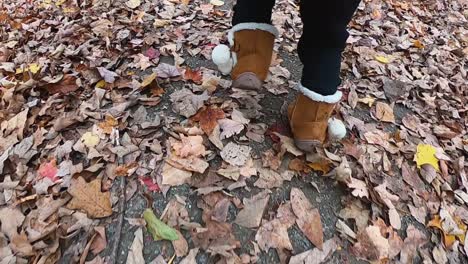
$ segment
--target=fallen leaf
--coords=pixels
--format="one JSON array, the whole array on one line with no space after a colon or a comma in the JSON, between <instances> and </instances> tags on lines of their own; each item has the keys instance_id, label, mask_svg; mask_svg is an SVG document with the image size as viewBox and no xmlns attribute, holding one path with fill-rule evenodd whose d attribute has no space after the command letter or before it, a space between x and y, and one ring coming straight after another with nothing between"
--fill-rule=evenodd
<instances>
[{"instance_id":1,"label":"fallen leaf","mask_svg":"<svg viewBox=\"0 0 468 264\"><path fill-rule=\"evenodd\" d=\"M353 244L352 251L359 259L363 259L371 262L376 261L382 260L389 257L390 247L389 241L386 238L382 236L379 226L372 225L367 227L366 229L358 233L357 239L357 243Z\"/></svg>"},{"instance_id":2,"label":"fallen leaf","mask_svg":"<svg viewBox=\"0 0 468 264\"><path fill-rule=\"evenodd\" d=\"M114 83L116 78L116 77L120 76L118 74L103 67L97 67L98 70L102 78L108 83Z\"/></svg>"},{"instance_id":3,"label":"fallen leaf","mask_svg":"<svg viewBox=\"0 0 468 264\"><path fill-rule=\"evenodd\" d=\"M50 83L44 86L47 91L51 94L61 93L62 94L68 94L77 90L81 87L76 83L77 78L71 75L67 74L63 76L63 77L59 82L55 83Z\"/></svg>"},{"instance_id":4,"label":"fallen leaf","mask_svg":"<svg viewBox=\"0 0 468 264\"><path fill-rule=\"evenodd\" d=\"M201 129L209 136L210 136L217 125L218 123L218 119L222 119L226 116L223 110L219 108L210 106L205 108L204 108L198 112L195 116L194 116L190 118L194 121L198 121L200 124Z\"/></svg>"},{"instance_id":5,"label":"fallen leaf","mask_svg":"<svg viewBox=\"0 0 468 264\"><path fill-rule=\"evenodd\" d=\"M223 6L224 4L224 2L220 0L210 0L210 4L211 4L215 6Z\"/></svg>"},{"instance_id":6,"label":"fallen leaf","mask_svg":"<svg viewBox=\"0 0 468 264\"><path fill-rule=\"evenodd\" d=\"M182 257L188 254L188 247L189 247L187 242L180 231L176 229L173 229L176 231L178 238L177 240L172 241L172 243L175 253L177 257Z\"/></svg>"},{"instance_id":7,"label":"fallen leaf","mask_svg":"<svg viewBox=\"0 0 468 264\"><path fill-rule=\"evenodd\" d=\"M159 78L170 78L177 77L181 75L179 71L175 66L165 63L160 63L154 70Z\"/></svg>"},{"instance_id":8,"label":"fallen leaf","mask_svg":"<svg viewBox=\"0 0 468 264\"><path fill-rule=\"evenodd\" d=\"M134 9L141 5L141 0L128 0L130 1L125 2L126 6L132 9Z\"/></svg>"},{"instance_id":9,"label":"fallen leaf","mask_svg":"<svg viewBox=\"0 0 468 264\"><path fill-rule=\"evenodd\" d=\"M145 186L146 186L149 191L158 192L161 190L153 178L145 176L142 177L139 177L139 181Z\"/></svg>"},{"instance_id":10,"label":"fallen leaf","mask_svg":"<svg viewBox=\"0 0 468 264\"><path fill-rule=\"evenodd\" d=\"M435 168L437 172L440 172L438 160L436 156L436 154L437 150L432 146L427 144L419 144L417 147L417 151L414 158L419 169L422 165L427 164L428 164Z\"/></svg>"},{"instance_id":11,"label":"fallen leaf","mask_svg":"<svg viewBox=\"0 0 468 264\"><path fill-rule=\"evenodd\" d=\"M348 188L354 189L352 191L352 195L356 197L360 197L361 198L365 197L369 197L369 193L367 188L367 184L363 181L358 179L352 178L351 179L350 183L348 183Z\"/></svg>"},{"instance_id":12,"label":"fallen leaf","mask_svg":"<svg viewBox=\"0 0 468 264\"><path fill-rule=\"evenodd\" d=\"M186 80L190 80L197 84L201 84L202 82L202 78L203 78L200 70L192 70L191 68L187 67L185 70L184 75L184 79Z\"/></svg>"},{"instance_id":13,"label":"fallen leaf","mask_svg":"<svg viewBox=\"0 0 468 264\"><path fill-rule=\"evenodd\" d=\"M290 240L288 234L288 229L294 224L295 220L294 214L292 212L291 205L290 203L286 203L281 205L278 209L276 218L270 221L264 221L261 226L258 230L255 236L255 240L257 241L258 245L263 251L267 251L271 248L292 250L293 248Z\"/></svg>"},{"instance_id":14,"label":"fallen leaf","mask_svg":"<svg viewBox=\"0 0 468 264\"><path fill-rule=\"evenodd\" d=\"M308 200L307 198L301 190L297 188L292 188L290 198L293 212L296 216L296 222L301 230L305 235L315 246L321 250L323 249L323 230L319 211L317 208L313 208L312 204Z\"/></svg>"},{"instance_id":15,"label":"fallen leaf","mask_svg":"<svg viewBox=\"0 0 468 264\"><path fill-rule=\"evenodd\" d=\"M284 136L276 132L274 134L280 139L281 145L281 149L282 149L292 154L297 157L303 155L304 153L296 147L293 139L286 136Z\"/></svg>"},{"instance_id":16,"label":"fallen leaf","mask_svg":"<svg viewBox=\"0 0 468 264\"><path fill-rule=\"evenodd\" d=\"M164 185L171 186L177 186L181 185L185 183L189 180L192 175L192 173L187 171L176 168L167 163L164 164L161 174L162 176L162 182L160 182Z\"/></svg>"},{"instance_id":17,"label":"fallen leaf","mask_svg":"<svg viewBox=\"0 0 468 264\"><path fill-rule=\"evenodd\" d=\"M118 121L112 116L110 115L106 115L105 117L105 121L98 123L98 127L102 129L105 134L111 134L115 126L116 127L118 125Z\"/></svg>"},{"instance_id":18,"label":"fallen leaf","mask_svg":"<svg viewBox=\"0 0 468 264\"><path fill-rule=\"evenodd\" d=\"M323 173L323 174L327 174L332 169L331 167L333 164L330 160L322 157L317 161L312 163L308 163L308 166L314 170L315 171L319 171Z\"/></svg>"},{"instance_id":19,"label":"fallen leaf","mask_svg":"<svg viewBox=\"0 0 468 264\"><path fill-rule=\"evenodd\" d=\"M238 214L234 222L239 225L243 226L247 228L255 228L259 226L262 219L263 214L267 204L269 200L269 192L264 191L249 199L245 198L243 201L244 207Z\"/></svg>"},{"instance_id":20,"label":"fallen leaf","mask_svg":"<svg viewBox=\"0 0 468 264\"><path fill-rule=\"evenodd\" d=\"M185 88L175 92L170 95L170 99L173 103L173 110L183 116L188 118L196 114L199 109L203 107L205 101L209 99L207 91L200 95L195 95L189 90Z\"/></svg>"},{"instance_id":21,"label":"fallen leaf","mask_svg":"<svg viewBox=\"0 0 468 264\"><path fill-rule=\"evenodd\" d=\"M393 111L393 109L387 104L379 101L379 102L376 103L376 111L375 109L376 118L384 122L395 123L395 117Z\"/></svg>"},{"instance_id":22,"label":"fallen leaf","mask_svg":"<svg viewBox=\"0 0 468 264\"><path fill-rule=\"evenodd\" d=\"M126 263L127 264L136 264L145 263L145 261L143 255L143 233L142 228L138 228L134 233L135 237L132 243L128 252Z\"/></svg>"},{"instance_id":23,"label":"fallen leaf","mask_svg":"<svg viewBox=\"0 0 468 264\"><path fill-rule=\"evenodd\" d=\"M152 210L148 208L144 211L143 216L147 224L148 233L149 231L155 241L163 240L167 240L174 241L178 239L179 239L179 237L175 229L172 228L168 226L163 222L156 217Z\"/></svg>"},{"instance_id":24,"label":"fallen leaf","mask_svg":"<svg viewBox=\"0 0 468 264\"><path fill-rule=\"evenodd\" d=\"M41 68L39 64L35 63L32 63L27 66L28 67L18 68L16 70L16 74L19 74L25 72L31 72L32 74L36 74L40 69Z\"/></svg>"},{"instance_id":25,"label":"fallen leaf","mask_svg":"<svg viewBox=\"0 0 468 264\"><path fill-rule=\"evenodd\" d=\"M197 157L204 156L206 153L206 149L204 145L203 144L203 137L196 135L198 136L185 136L182 134L180 134L180 141L172 140L171 142L171 146L174 151L174 154L178 156L183 158L190 157Z\"/></svg>"},{"instance_id":26,"label":"fallen leaf","mask_svg":"<svg viewBox=\"0 0 468 264\"><path fill-rule=\"evenodd\" d=\"M375 56L375 59L379 62L386 64L388 64L390 62L388 58L384 56Z\"/></svg>"},{"instance_id":27,"label":"fallen leaf","mask_svg":"<svg viewBox=\"0 0 468 264\"><path fill-rule=\"evenodd\" d=\"M18 209L14 208L4 207L0 209L0 214L1 232L7 236L10 240L14 237L18 235L18 228L22 225L25 218L24 214Z\"/></svg>"},{"instance_id":28,"label":"fallen leaf","mask_svg":"<svg viewBox=\"0 0 468 264\"><path fill-rule=\"evenodd\" d=\"M81 140L85 146L89 147L87 148L92 148L98 145L100 141L100 137L92 132L87 132L82 135Z\"/></svg>"},{"instance_id":29,"label":"fallen leaf","mask_svg":"<svg viewBox=\"0 0 468 264\"><path fill-rule=\"evenodd\" d=\"M232 142L229 142L223 149L220 153L220 154L224 161L225 161L234 166L241 166L245 165L247 161L250 157L251 148L249 146L241 145L236 144Z\"/></svg>"},{"instance_id":30,"label":"fallen leaf","mask_svg":"<svg viewBox=\"0 0 468 264\"><path fill-rule=\"evenodd\" d=\"M107 248L107 244L105 228L104 226L97 226L99 227L94 227L94 229L97 235L96 236L92 243L90 248L93 254L96 255L103 251L103 250Z\"/></svg>"},{"instance_id":31,"label":"fallen leaf","mask_svg":"<svg viewBox=\"0 0 468 264\"><path fill-rule=\"evenodd\" d=\"M56 161L57 160L53 159L52 160L46 163L41 164L38 170L38 179L48 178L49 179L53 182L55 182L59 180L59 177L57 177L58 168L57 167Z\"/></svg>"},{"instance_id":32,"label":"fallen leaf","mask_svg":"<svg viewBox=\"0 0 468 264\"><path fill-rule=\"evenodd\" d=\"M83 210L89 217L94 218L101 218L109 216L112 214L112 210L110 196L110 192L101 192L101 179L96 179L88 183L81 177L79 177L71 180L71 184L68 191L72 196L72 200L68 203L67 207L71 209L76 209Z\"/></svg>"},{"instance_id":33,"label":"fallen leaf","mask_svg":"<svg viewBox=\"0 0 468 264\"><path fill-rule=\"evenodd\" d=\"M373 107L372 106L374 103L376 99L371 97L367 97L363 98L359 98L358 101L358 102L363 103L369 106L369 107Z\"/></svg>"},{"instance_id":34,"label":"fallen leaf","mask_svg":"<svg viewBox=\"0 0 468 264\"><path fill-rule=\"evenodd\" d=\"M403 263L413 263L414 258L417 254L419 248L428 241L426 240L426 236L420 231L415 227L413 225L409 225L406 231L407 236L404 241L400 255L400 262Z\"/></svg>"},{"instance_id":35,"label":"fallen leaf","mask_svg":"<svg viewBox=\"0 0 468 264\"><path fill-rule=\"evenodd\" d=\"M199 249L197 248L193 248L195 249L191 249L188 255L183 259L178 263L180 264L197 264L196 257L198 253Z\"/></svg>"},{"instance_id":36,"label":"fallen leaf","mask_svg":"<svg viewBox=\"0 0 468 264\"><path fill-rule=\"evenodd\" d=\"M357 230L360 231L364 230L367 226L370 218L370 211L366 209L360 200L352 199L349 204L339 212L339 216L342 218L347 219L354 219L355 222L357 227Z\"/></svg>"},{"instance_id":37,"label":"fallen leaf","mask_svg":"<svg viewBox=\"0 0 468 264\"><path fill-rule=\"evenodd\" d=\"M224 118L224 119L217 120L221 130L220 138L222 139L226 139L240 133L244 128L244 124L233 120Z\"/></svg>"},{"instance_id":38,"label":"fallen leaf","mask_svg":"<svg viewBox=\"0 0 468 264\"><path fill-rule=\"evenodd\" d=\"M328 259L339 247L335 239L331 239L324 242L322 250L317 248L312 249L291 257L288 264L312 264L312 263L316 264L325 263Z\"/></svg>"}]
</instances>

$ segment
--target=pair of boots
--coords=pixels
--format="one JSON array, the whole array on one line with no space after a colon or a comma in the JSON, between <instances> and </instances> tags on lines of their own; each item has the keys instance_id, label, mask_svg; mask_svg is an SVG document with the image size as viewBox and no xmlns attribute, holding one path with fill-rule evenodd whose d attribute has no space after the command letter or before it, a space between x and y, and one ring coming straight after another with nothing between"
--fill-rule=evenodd
<instances>
[{"instance_id":1,"label":"pair of boots","mask_svg":"<svg viewBox=\"0 0 468 264\"><path fill-rule=\"evenodd\" d=\"M272 56L274 41L278 33L275 27L269 24L257 23L242 23L233 27L228 33L228 40L231 47L224 45L219 45L213 50L212 55L213 62L217 65L220 71L224 74L231 74L234 87L248 89L260 89L268 74ZM330 118L335 106L341 99L342 93L338 91L334 95L323 96L299 84L299 89L300 93L295 100L288 108L288 116L290 125L297 147L305 151L312 151L314 147L323 144L327 138L334 140L339 140L345 136L346 130L342 122L334 118Z\"/></svg>"}]
</instances>

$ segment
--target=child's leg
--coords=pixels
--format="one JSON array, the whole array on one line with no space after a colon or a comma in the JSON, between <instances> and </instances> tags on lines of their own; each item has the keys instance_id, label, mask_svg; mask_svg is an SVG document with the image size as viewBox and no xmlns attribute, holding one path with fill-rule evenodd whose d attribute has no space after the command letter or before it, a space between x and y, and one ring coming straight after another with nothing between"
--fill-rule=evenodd
<instances>
[{"instance_id":1,"label":"child's leg","mask_svg":"<svg viewBox=\"0 0 468 264\"><path fill-rule=\"evenodd\" d=\"M341 122L330 117L336 104L340 101L342 94L337 89L340 83L339 73L340 75L341 54L344 49L348 36L347 25L361 0L332 0L322 1L322 7L318 7L315 1L301 0L301 16L304 26L304 30L298 46L298 52L300 59L304 65L301 81L299 87L300 93L294 103L290 105L288 113L290 124L297 146L306 151L312 151L313 147L324 142L327 137L327 129L329 138L339 139L345 137L346 129Z\"/></svg>"},{"instance_id":2,"label":"child's leg","mask_svg":"<svg viewBox=\"0 0 468 264\"><path fill-rule=\"evenodd\" d=\"M234 15L232 21L232 25L234 26L241 23L252 23L250 22L260 23L271 24L272 10L276 0L238 0L234 8Z\"/></svg>"},{"instance_id":3,"label":"child's leg","mask_svg":"<svg viewBox=\"0 0 468 264\"><path fill-rule=\"evenodd\" d=\"M331 95L336 92L340 82L339 73L340 75L341 54L345 47L348 36L347 26L359 4L360 0L332 0L322 1L320 9L314 1L306 0L301 0L300 14L303 22L304 28L298 47L298 52L300 59L304 65L302 78L301 82L303 86L313 91L322 95Z\"/></svg>"},{"instance_id":4,"label":"child's leg","mask_svg":"<svg viewBox=\"0 0 468 264\"><path fill-rule=\"evenodd\" d=\"M238 88L255 89L261 88L263 81L267 78L273 50L274 40L278 33L276 29L271 23L271 15L275 0L238 0L234 8L233 27L228 33L228 38L231 47L229 48L223 45L216 47L213 51L213 60L224 74L230 73L233 81L233 86ZM230 51L232 55L225 55Z\"/></svg>"}]
</instances>

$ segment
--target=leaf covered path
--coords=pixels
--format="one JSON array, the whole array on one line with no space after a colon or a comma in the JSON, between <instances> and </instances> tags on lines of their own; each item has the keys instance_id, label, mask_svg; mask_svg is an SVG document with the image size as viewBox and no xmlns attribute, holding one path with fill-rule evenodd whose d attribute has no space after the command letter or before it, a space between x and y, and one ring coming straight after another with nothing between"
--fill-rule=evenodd
<instances>
[{"instance_id":1,"label":"leaf covered path","mask_svg":"<svg viewBox=\"0 0 468 264\"><path fill-rule=\"evenodd\" d=\"M467 226L468 222L467 135L467 84L466 59L468 55L467 1L363 1L350 25L350 38L343 56L341 89L345 95L336 113L348 125L347 139L306 154L297 149L293 144L284 113L287 105L296 95L295 86L302 70L294 51L302 28L295 1L278 1L272 21L281 33L276 42L270 75L262 91L246 91L232 88L230 79L220 75L210 61L210 52L217 44L226 42L225 33L230 27L232 1L166 0L72 0L10 1L0 2L0 263L256 263L354 263L362 261L381 263L466 263L468 250Z\"/></svg>"}]
</instances>

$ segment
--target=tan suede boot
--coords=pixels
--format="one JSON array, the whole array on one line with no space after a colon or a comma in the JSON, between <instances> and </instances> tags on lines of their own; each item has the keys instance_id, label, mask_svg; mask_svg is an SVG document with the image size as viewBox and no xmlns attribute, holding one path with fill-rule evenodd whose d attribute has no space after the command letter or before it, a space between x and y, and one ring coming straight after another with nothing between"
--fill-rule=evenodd
<instances>
[{"instance_id":1,"label":"tan suede boot","mask_svg":"<svg viewBox=\"0 0 468 264\"><path fill-rule=\"evenodd\" d=\"M331 140L335 140L343 138L346 134L346 129L341 121L330 117L336 104L341 100L342 93L338 91L334 95L324 96L311 91L300 85L300 93L296 99L288 108L288 116L290 125L294 138L296 146L300 149L307 152L313 151L314 147L319 146L325 142L328 135Z\"/></svg>"},{"instance_id":2,"label":"tan suede boot","mask_svg":"<svg viewBox=\"0 0 468 264\"><path fill-rule=\"evenodd\" d=\"M233 27L228 33L228 37L231 47L230 49L223 45L219 45L213 50L212 57L213 61L217 64L220 71L226 74L230 73L233 81L233 87L248 89L257 89L261 88L263 81L267 78L273 50L274 40L278 33L275 27L269 24L253 23L242 23ZM230 53L226 53L229 49Z\"/></svg>"}]
</instances>

